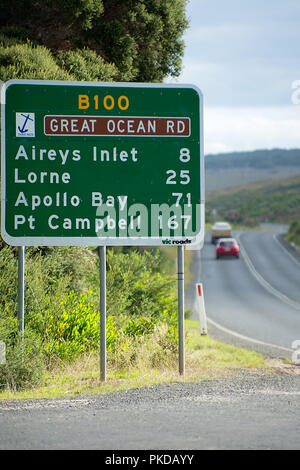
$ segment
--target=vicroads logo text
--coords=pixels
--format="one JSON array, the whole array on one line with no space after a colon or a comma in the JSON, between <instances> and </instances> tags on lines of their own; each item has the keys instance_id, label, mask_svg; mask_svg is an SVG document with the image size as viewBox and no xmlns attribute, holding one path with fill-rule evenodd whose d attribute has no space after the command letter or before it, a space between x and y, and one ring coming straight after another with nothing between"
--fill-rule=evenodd
<instances>
[{"instance_id":1,"label":"vicroads logo text","mask_svg":"<svg viewBox=\"0 0 300 470\"><path fill-rule=\"evenodd\" d=\"M187 244L191 244L192 242L192 240L190 239L180 240L176 240L166 239L161 242L165 245L176 245Z\"/></svg>"}]
</instances>

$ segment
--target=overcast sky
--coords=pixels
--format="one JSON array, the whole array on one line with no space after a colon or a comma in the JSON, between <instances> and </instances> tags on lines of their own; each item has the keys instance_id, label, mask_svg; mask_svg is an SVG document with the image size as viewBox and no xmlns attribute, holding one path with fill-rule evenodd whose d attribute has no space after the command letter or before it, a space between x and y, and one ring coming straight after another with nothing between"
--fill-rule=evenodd
<instances>
[{"instance_id":1,"label":"overcast sky","mask_svg":"<svg viewBox=\"0 0 300 470\"><path fill-rule=\"evenodd\" d=\"M202 91L204 96L204 121L205 153L211 153L279 147L284 148L300 148L300 105L292 104L293 82L300 79L300 0L189 0L187 12L191 24L184 38L186 47L183 65L183 72L178 81L197 85Z\"/></svg>"}]
</instances>

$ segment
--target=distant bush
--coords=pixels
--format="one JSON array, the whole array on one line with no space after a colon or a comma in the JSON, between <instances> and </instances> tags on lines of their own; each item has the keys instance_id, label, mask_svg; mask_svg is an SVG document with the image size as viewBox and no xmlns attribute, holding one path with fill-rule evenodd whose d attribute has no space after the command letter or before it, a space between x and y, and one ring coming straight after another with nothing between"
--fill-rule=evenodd
<instances>
[{"instance_id":1,"label":"distant bush","mask_svg":"<svg viewBox=\"0 0 300 470\"><path fill-rule=\"evenodd\" d=\"M226 219L232 210L237 214L234 221L241 224L252 226L267 222L274 223L289 224L300 215L300 194L299 190L300 184L300 176L298 175L293 177L267 182L254 183L246 185L242 188L230 188L227 190L217 191L207 197L206 211L207 221L212 221L212 209L217 210L218 217Z\"/></svg>"},{"instance_id":2,"label":"distant bush","mask_svg":"<svg viewBox=\"0 0 300 470\"><path fill-rule=\"evenodd\" d=\"M218 154L205 155L205 168L208 169L235 168L267 168L271 169L277 166L300 166L300 149L262 149L264 150L259 150Z\"/></svg>"},{"instance_id":3,"label":"distant bush","mask_svg":"<svg viewBox=\"0 0 300 470\"><path fill-rule=\"evenodd\" d=\"M296 220L294 220L290 225L289 230L287 236L287 240L294 243L300 247L300 220L298 219Z\"/></svg>"}]
</instances>

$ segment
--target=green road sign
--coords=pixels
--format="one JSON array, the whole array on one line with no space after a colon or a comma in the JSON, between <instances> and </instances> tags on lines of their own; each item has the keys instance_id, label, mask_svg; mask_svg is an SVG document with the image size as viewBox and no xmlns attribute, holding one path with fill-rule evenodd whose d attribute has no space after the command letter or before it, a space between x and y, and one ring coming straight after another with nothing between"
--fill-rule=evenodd
<instances>
[{"instance_id":1,"label":"green road sign","mask_svg":"<svg viewBox=\"0 0 300 470\"><path fill-rule=\"evenodd\" d=\"M166 245L192 244L202 242L204 234L204 176L202 120L202 94L196 87L179 85L11 80L2 86L2 236L7 243L14 245Z\"/></svg>"}]
</instances>

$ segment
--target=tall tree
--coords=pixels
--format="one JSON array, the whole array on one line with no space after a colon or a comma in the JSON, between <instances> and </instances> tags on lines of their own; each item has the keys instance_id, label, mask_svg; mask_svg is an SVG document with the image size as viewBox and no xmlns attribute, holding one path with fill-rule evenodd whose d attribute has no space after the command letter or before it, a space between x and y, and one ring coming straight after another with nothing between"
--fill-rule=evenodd
<instances>
[{"instance_id":1,"label":"tall tree","mask_svg":"<svg viewBox=\"0 0 300 470\"><path fill-rule=\"evenodd\" d=\"M180 75L182 58L184 50L183 34L188 25L185 10L187 0L2 0L0 7L0 79L5 80L12 78L36 78L88 80L159 82L166 77L176 77Z\"/></svg>"}]
</instances>

